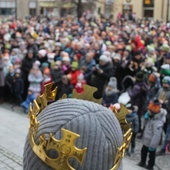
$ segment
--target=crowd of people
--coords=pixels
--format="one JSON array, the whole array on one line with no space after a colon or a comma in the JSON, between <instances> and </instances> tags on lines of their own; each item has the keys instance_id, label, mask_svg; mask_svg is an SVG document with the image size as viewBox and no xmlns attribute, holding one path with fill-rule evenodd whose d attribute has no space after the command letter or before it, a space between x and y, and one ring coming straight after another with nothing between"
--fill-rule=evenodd
<instances>
[{"instance_id":1,"label":"crowd of people","mask_svg":"<svg viewBox=\"0 0 170 170\"><path fill-rule=\"evenodd\" d=\"M170 22L156 21L146 19L134 18L129 20L119 16L117 21L100 17L87 16L85 12L82 17L78 19L75 17L69 16L61 18L39 16L16 20L12 19L1 21L0 28L0 102L11 102L19 105L25 108L25 112L27 113L29 105L37 96L43 93L44 85L50 82L54 82L54 86L58 86L56 101L64 94L70 97L74 87L79 94L83 92L83 85L87 84L95 87L99 90L93 95L97 98L103 98L102 105L108 107L120 101L119 98L125 95L129 100L125 103L130 111L129 118L132 122L133 117L138 117L138 121L134 121L134 130L132 148L131 153L133 153L135 148L135 138L138 133L143 134L144 140L144 145L141 152L142 153L140 165L145 167L147 151L151 154L148 168L153 168L156 153L156 149L159 144L163 128L166 135L162 149L159 154L165 153L166 147L170 137ZM146 120L143 126L141 122L142 117Z\"/></svg>"}]
</instances>

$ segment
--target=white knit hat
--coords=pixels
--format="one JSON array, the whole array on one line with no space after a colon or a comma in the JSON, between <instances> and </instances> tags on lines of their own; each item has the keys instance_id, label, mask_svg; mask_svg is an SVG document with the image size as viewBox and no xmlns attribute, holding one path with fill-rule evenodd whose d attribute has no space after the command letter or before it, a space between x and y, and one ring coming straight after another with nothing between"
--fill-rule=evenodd
<instances>
[{"instance_id":1,"label":"white knit hat","mask_svg":"<svg viewBox=\"0 0 170 170\"><path fill-rule=\"evenodd\" d=\"M44 133L46 138L48 141L51 132L56 139L60 140L62 136L61 128L68 130L80 135L80 137L76 140L74 144L76 147L81 149L87 147L82 166L76 161L74 156L69 159L69 164L77 170L108 170L112 168L114 164L115 157L118 147L122 146L123 138L122 131L119 123L117 119L111 110L96 103L78 99L63 99L55 102L46 107L37 117L40 124L37 131L36 139ZM33 151L30 145L29 138L28 134L26 141L24 149L23 170L49 170L53 169L41 161L41 160ZM51 158L56 158L57 156L56 150L50 149L47 155ZM118 168L121 170L121 167Z\"/></svg>"},{"instance_id":2,"label":"white knit hat","mask_svg":"<svg viewBox=\"0 0 170 170\"><path fill-rule=\"evenodd\" d=\"M109 60L107 56L105 55L101 55L99 59L99 60L103 61L107 63Z\"/></svg>"},{"instance_id":3,"label":"white knit hat","mask_svg":"<svg viewBox=\"0 0 170 170\"><path fill-rule=\"evenodd\" d=\"M116 77L111 77L108 83L108 86L110 86L114 88L115 89L117 89L117 81Z\"/></svg>"},{"instance_id":4,"label":"white knit hat","mask_svg":"<svg viewBox=\"0 0 170 170\"><path fill-rule=\"evenodd\" d=\"M45 56L47 53L48 52L44 49L42 49L37 52L43 57L45 57Z\"/></svg>"}]
</instances>

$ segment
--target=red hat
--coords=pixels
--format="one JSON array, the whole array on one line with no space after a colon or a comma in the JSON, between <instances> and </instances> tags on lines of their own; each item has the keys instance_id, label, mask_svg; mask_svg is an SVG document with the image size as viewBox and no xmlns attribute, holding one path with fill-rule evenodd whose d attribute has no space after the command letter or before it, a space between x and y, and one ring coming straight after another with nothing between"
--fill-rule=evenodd
<instances>
[{"instance_id":1,"label":"red hat","mask_svg":"<svg viewBox=\"0 0 170 170\"><path fill-rule=\"evenodd\" d=\"M161 105L158 99L154 99L156 100L150 102L148 106L148 110L152 112L152 113L156 113L155 114L160 112L161 106Z\"/></svg>"}]
</instances>

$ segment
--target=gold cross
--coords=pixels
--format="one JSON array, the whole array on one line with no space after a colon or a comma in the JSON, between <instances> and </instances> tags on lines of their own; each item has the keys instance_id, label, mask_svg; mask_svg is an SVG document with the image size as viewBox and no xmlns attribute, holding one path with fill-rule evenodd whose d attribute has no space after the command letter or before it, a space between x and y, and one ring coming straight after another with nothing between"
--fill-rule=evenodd
<instances>
[{"instance_id":1,"label":"gold cross","mask_svg":"<svg viewBox=\"0 0 170 170\"><path fill-rule=\"evenodd\" d=\"M49 164L50 164L51 167L57 170L74 170L75 169L71 167L68 162L68 159L72 157L76 158L80 164L82 164L87 148L81 149L79 149L75 146L74 145L75 140L79 137L79 135L68 130L62 128L61 130L63 135L62 139L60 140L55 139L50 133L50 137L47 143L47 145L46 149L48 150L53 149L58 151L59 155L59 157L55 159L52 159L47 157L46 159L46 163ZM57 169L56 168L57 166Z\"/></svg>"}]
</instances>

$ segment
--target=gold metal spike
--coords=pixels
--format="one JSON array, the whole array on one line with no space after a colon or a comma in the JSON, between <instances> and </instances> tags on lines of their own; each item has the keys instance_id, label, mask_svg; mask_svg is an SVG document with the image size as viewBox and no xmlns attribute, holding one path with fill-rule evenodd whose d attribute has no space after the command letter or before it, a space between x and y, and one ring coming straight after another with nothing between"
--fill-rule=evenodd
<instances>
[{"instance_id":1,"label":"gold metal spike","mask_svg":"<svg viewBox=\"0 0 170 170\"><path fill-rule=\"evenodd\" d=\"M132 132L130 128L124 135L123 138L123 143L117 150L117 151L114 161L114 165L112 169L110 170L117 170L119 168L121 161L125 154L126 149L128 148L131 140L132 134Z\"/></svg>"},{"instance_id":2,"label":"gold metal spike","mask_svg":"<svg viewBox=\"0 0 170 170\"><path fill-rule=\"evenodd\" d=\"M53 91L52 88L54 84L55 83L50 83L44 86L45 91L44 89L44 94L46 95L47 99L47 101L54 101L57 93L57 86Z\"/></svg>"},{"instance_id":3,"label":"gold metal spike","mask_svg":"<svg viewBox=\"0 0 170 170\"><path fill-rule=\"evenodd\" d=\"M102 103L102 98L100 99L95 99L93 95L95 91L96 93L97 89L97 88L90 86L86 84L84 84L83 87L84 88L84 92L82 93L77 93L75 89L74 89L72 94L72 98L80 99L94 102L100 104Z\"/></svg>"}]
</instances>

